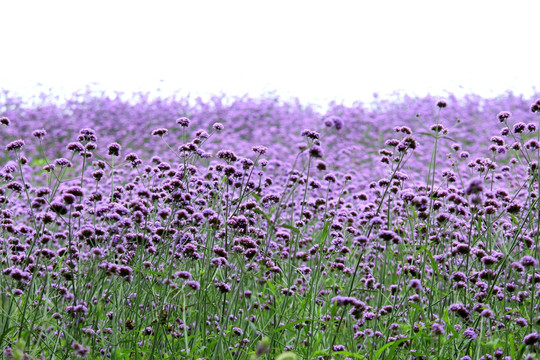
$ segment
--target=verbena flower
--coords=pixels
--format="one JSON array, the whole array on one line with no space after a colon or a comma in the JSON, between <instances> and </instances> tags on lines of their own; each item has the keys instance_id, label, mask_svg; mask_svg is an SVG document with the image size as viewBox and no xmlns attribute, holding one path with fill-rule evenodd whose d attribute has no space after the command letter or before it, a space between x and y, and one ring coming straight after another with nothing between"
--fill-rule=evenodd
<instances>
[{"instance_id":1,"label":"verbena flower","mask_svg":"<svg viewBox=\"0 0 540 360\"><path fill-rule=\"evenodd\" d=\"M18 139L7 144L5 148L8 151L12 151L21 150L24 146L25 144L23 140L19 139Z\"/></svg>"}]
</instances>

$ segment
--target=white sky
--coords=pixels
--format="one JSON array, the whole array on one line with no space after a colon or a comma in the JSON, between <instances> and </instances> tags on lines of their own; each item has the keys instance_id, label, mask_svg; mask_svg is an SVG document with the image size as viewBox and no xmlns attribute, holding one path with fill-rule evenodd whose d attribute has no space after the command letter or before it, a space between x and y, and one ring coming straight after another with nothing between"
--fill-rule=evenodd
<instances>
[{"instance_id":1,"label":"white sky","mask_svg":"<svg viewBox=\"0 0 540 360\"><path fill-rule=\"evenodd\" d=\"M287 0L155 1L53 1L0 0L0 87L25 95L52 88L58 93L68 93L96 82L101 89L124 91L154 91L160 86L166 94L176 89L196 96L222 92L232 95L248 94L256 96L273 90L284 97L297 96L304 102L325 103L329 100L352 102L356 100L369 101L375 91L383 95L399 90L412 94L478 93L485 96L496 95L508 90L529 95L540 82L540 1L427 0L309 1Z\"/></svg>"}]
</instances>

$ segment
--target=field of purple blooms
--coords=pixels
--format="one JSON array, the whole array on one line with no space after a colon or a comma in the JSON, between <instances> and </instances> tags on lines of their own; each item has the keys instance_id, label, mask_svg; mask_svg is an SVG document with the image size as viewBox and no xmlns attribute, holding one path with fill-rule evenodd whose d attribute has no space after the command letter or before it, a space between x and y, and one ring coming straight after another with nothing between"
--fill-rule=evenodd
<instances>
[{"instance_id":1,"label":"field of purple blooms","mask_svg":"<svg viewBox=\"0 0 540 360\"><path fill-rule=\"evenodd\" d=\"M296 101L283 101L275 97L254 99L217 96L207 100L174 97L157 99L140 93L128 101L91 92L76 94L62 102L47 94L29 101L0 92L0 255L0 349L5 359L280 359L538 359L540 355L540 207L538 203L540 178L540 100L508 94L490 100L475 96L437 98L400 96L347 106L331 103L324 112Z\"/></svg>"}]
</instances>

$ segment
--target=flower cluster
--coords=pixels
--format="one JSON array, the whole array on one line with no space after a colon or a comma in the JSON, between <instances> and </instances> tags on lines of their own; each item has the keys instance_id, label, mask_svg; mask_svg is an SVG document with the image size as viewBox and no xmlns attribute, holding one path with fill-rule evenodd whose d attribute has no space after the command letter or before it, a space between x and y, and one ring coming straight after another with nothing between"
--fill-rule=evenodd
<instances>
[{"instance_id":1,"label":"flower cluster","mask_svg":"<svg viewBox=\"0 0 540 360\"><path fill-rule=\"evenodd\" d=\"M104 98L90 98L44 109L18 106L15 98L0 119L5 161L0 168L0 298L4 317L20 327L5 326L4 340L11 342L21 336L31 339L24 345L10 344L3 353L8 358L28 358L37 354L52 358L101 358L149 356L168 358L281 359L339 359L385 357L420 359L433 355L438 358L465 359L473 353L484 359L507 359L517 350L530 357L540 351L538 330L540 306L539 229L540 138L537 115L540 104L509 95L495 100L471 98L462 101L427 98L352 107L333 105L323 115L310 108L269 99L202 102L145 100L135 104Z\"/></svg>"}]
</instances>

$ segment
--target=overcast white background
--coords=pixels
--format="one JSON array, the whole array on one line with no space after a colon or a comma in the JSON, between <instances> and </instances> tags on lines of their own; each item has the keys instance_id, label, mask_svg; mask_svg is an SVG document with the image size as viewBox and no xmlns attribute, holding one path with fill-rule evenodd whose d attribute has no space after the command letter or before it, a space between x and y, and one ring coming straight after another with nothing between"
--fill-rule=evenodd
<instances>
[{"instance_id":1,"label":"overcast white background","mask_svg":"<svg viewBox=\"0 0 540 360\"><path fill-rule=\"evenodd\" d=\"M52 89L57 93L69 93L90 84L111 91L155 91L160 87L166 95L176 90L196 96L217 93L258 96L273 91L284 97L296 96L304 102L323 103L333 99L339 102L369 101L375 91L383 96L398 90L413 95L456 93L475 93L485 96L494 96L507 90L530 95L535 85L540 84L540 44L538 18L540 11L540 1L325 1L113 1L16 1L0 0L0 87L24 95Z\"/></svg>"}]
</instances>

